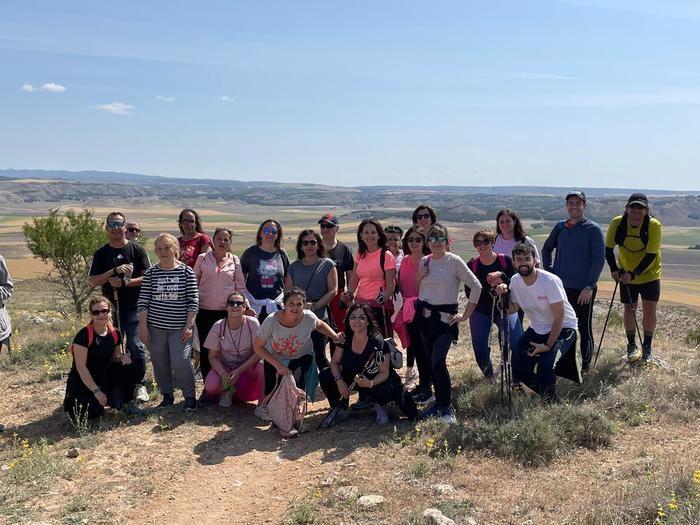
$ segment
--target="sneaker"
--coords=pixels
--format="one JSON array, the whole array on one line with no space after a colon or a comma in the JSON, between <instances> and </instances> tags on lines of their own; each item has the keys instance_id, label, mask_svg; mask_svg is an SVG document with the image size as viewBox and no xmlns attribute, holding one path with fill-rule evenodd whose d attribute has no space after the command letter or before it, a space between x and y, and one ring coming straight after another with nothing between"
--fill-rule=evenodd
<instances>
[{"instance_id":1,"label":"sneaker","mask_svg":"<svg viewBox=\"0 0 700 525\"><path fill-rule=\"evenodd\" d=\"M148 402L150 399L148 392L145 385L140 384L135 386L134 393L134 400L141 402Z\"/></svg>"},{"instance_id":2,"label":"sneaker","mask_svg":"<svg viewBox=\"0 0 700 525\"><path fill-rule=\"evenodd\" d=\"M385 408L381 405L375 404L374 406L376 414L376 423L379 425L384 425L388 423L389 419L388 414Z\"/></svg>"},{"instance_id":3,"label":"sneaker","mask_svg":"<svg viewBox=\"0 0 700 525\"><path fill-rule=\"evenodd\" d=\"M642 356L642 352L638 349L636 345L632 344L627 344L627 359L630 363L638 361Z\"/></svg>"},{"instance_id":4,"label":"sneaker","mask_svg":"<svg viewBox=\"0 0 700 525\"><path fill-rule=\"evenodd\" d=\"M364 410L372 407L374 403L367 401L359 400L350 406L350 410L354 410L355 411L360 410Z\"/></svg>"},{"instance_id":5,"label":"sneaker","mask_svg":"<svg viewBox=\"0 0 700 525\"><path fill-rule=\"evenodd\" d=\"M232 392L228 391L224 391L221 395L218 403L220 407L227 408L232 406L233 395Z\"/></svg>"},{"instance_id":6,"label":"sneaker","mask_svg":"<svg viewBox=\"0 0 700 525\"><path fill-rule=\"evenodd\" d=\"M195 397L186 397L184 403L186 413L187 412L196 412L197 410L197 401Z\"/></svg>"},{"instance_id":7,"label":"sneaker","mask_svg":"<svg viewBox=\"0 0 700 525\"><path fill-rule=\"evenodd\" d=\"M442 408L435 404L432 405L432 406L423 412L419 415L419 419L423 420L424 419L429 419L429 418L441 416Z\"/></svg>"},{"instance_id":8,"label":"sneaker","mask_svg":"<svg viewBox=\"0 0 700 525\"><path fill-rule=\"evenodd\" d=\"M158 406L158 408L163 408L171 406L174 404L174 397L172 393L165 393L161 402Z\"/></svg>"},{"instance_id":9,"label":"sneaker","mask_svg":"<svg viewBox=\"0 0 700 525\"><path fill-rule=\"evenodd\" d=\"M416 380L418 375L414 367L407 367L405 374L404 383L404 390L408 392L413 392L416 388Z\"/></svg>"},{"instance_id":10,"label":"sneaker","mask_svg":"<svg viewBox=\"0 0 700 525\"><path fill-rule=\"evenodd\" d=\"M435 401L435 398L429 390L421 390L416 394L412 396L415 403L419 405L425 405Z\"/></svg>"},{"instance_id":11,"label":"sneaker","mask_svg":"<svg viewBox=\"0 0 700 525\"><path fill-rule=\"evenodd\" d=\"M440 410L440 418L448 424L452 425L457 423L457 420L454 411L451 407L447 407Z\"/></svg>"},{"instance_id":12,"label":"sneaker","mask_svg":"<svg viewBox=\"0 0 700 525\"><path fill-rule=\"evenodd\" d=\"M122 409L124 413L127 417L134 417L145 416L146 412L135 405L134 401L132 401L124 405Z\"/></svg>"},{"instance_id":13,"label":"sneaker","mask_svg":"<svg viewBox=\"0 0 700 525\"><path fill-rule=\"evenodd\" d=\"M653 360L651 344L643 344L642 347L642 357L645 362L648 362Z\"/></svg>"},{"instance_id":14,"label":"sneaker","mask_svg":"<svg viewBox=\"0 0 700 525\"><path fill-rule=\"evenodd\" d=\"M590 372L590 368L591 366L590 362L582 362L581 370L582 374L587 374Z\"/></svg>"},{"instance_id":15,"label":"sneaker","mask_svg":"<svg viewBox=\"0 0 700 525\"><path fill-rule=\"evenodd\" d=\"M260 419L265 422L267 422L271 421L268 411L266 406L259 405L255 407L254 415Z\"/></svg>"}]
</instances>

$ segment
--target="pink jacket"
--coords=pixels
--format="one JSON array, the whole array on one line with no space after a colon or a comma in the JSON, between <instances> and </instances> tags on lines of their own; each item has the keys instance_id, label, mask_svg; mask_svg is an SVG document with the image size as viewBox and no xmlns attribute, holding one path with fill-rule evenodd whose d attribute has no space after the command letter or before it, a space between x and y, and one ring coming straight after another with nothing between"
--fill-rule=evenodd
<instances>
[{"instance_id":1,"label":"pink jacket","mask_svg":"<svg viewBox=\"0 0 700 525\"><path fill-rule=\"evenodd\" d=\"M194 268L194 272L198 282L199 290L199 306L204 309L211 310L225 310L227 297L234 291L245 292L245 281L238 256L229 253L217 264L213 251L198 255Z\"/></svg>"}]
</instances>

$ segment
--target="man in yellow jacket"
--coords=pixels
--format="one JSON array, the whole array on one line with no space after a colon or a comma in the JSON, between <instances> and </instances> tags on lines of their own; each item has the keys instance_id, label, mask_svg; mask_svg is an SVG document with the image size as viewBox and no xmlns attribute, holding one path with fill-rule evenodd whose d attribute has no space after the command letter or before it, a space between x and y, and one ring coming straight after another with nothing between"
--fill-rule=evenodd
<instances>
[{"instance_id":1,"label":"man in yellow jacket","mask_svg":"<svg viewBox=\"0 0 700 525\"><path fill-rule=\"evenodd\" d=\"M613 218L608 228L606 238L606 259L614 279L620 283L620 297L624 307L624 325L628 341L627 351L628 362L633 362L642 358L646 361L652 360L652 341L657 322L656 311L660 293L661 263L661 223L649 215L649 206L647 196L641 193L633 193L629 198L623 215ZM642 299L642 313L643 340L641 353L636 343L635 318L639 295ZM616 260L614 250L618 246L618 259Z\"/></svg>"}]
</instances>

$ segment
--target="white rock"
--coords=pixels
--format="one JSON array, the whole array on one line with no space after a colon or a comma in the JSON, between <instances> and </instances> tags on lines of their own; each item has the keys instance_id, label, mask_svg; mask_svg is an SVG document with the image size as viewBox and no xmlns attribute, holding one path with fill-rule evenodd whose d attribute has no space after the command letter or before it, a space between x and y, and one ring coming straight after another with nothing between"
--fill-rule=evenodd
<instances>
[{"instance_id":1,"label":"white rock","mask_svg":"<svg viewBox=\"0 0 700 525\"><path fill-rule=\"evenodd\" d=\"M454 489L451 485L447 484L436 484L431 486L431 489L436 493L440 495L445 495L454 493Z\"/></svg>"},{"instance_id":2,"label":"white rock","mask_svg":"<svg viewBox=\"0 0 700 525\"><path fill-rule=\"evenodd\" d=\"M384 502L384 497L380 495L366 495L359 498L357 502L359 506L369 508L376 507Z\"/></svg>"},{"instance_id":3,"label":"white rock","mask_svg":"<svg viewBox=\"0 0 700 525\"><path fill-rule=\"evenodd\" d=\"M451 519L444 515L442 512L435 508L427 508L423 513L423 517L427 519L431 524L436 525L456 525L454 520Z\"/></svg>"},{"instance_id":4,"label":"white rock","mask_svg":"<svg viewBox=\"0 0 700 525\"><path fill-rule=\"evenodd\" d=\"M345 500L350 500L357 499L359 492L358 487L354 486L342 486L337 489L336 494L340 499Z\"/></svg>"}]
</instances>

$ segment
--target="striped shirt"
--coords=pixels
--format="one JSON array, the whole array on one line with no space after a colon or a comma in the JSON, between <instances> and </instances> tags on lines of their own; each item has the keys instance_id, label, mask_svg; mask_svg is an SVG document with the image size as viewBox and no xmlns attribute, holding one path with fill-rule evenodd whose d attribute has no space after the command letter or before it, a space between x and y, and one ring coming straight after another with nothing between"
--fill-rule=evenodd
<instances>
[{"instance_id":1,"label":"striped shirt","mask_svg":"<svg viewBox=\"0 0 700 525\"><path fill-rule=\"evenodd\" d=\"M186 325L188 312L198 312L198 292L197 283L193 269L181 262L173 269L167 270L162 268L157 264L151 267L145 272L137 306L137 313L148 311L147 324L160 329L170 330L182 328Z\"/></svg>"}]
</instances>

